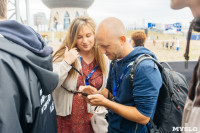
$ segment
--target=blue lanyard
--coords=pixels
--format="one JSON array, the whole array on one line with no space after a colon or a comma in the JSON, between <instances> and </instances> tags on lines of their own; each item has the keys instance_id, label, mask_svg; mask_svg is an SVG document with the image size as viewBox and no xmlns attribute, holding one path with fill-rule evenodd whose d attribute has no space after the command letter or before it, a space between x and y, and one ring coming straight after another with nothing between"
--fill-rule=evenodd
<instances>
[{"instance_id":1,"label":"blue lanyard","mask_svg":"<svg viewBox=\"0 0 200 133\"><path fill-rule=\"evenodd\" d=\"M113 92L113 96L114 98L117 94L118 88L119 88L123 78L124 78L124 76L128 68L128 66L127 66L120 77L117 83L117 86L115 80L115 76L112 77L114 77L113 80L114 89Z\"/></svg>"},{"instance_id":2,"label":"blue lanyard","mask_svg":"<svg viewBox=\"0 0 200 133\"><path fill-rule=\"evenodd\" d=\"M89 80L94 73L98 67L97 65L90 73L86 78L85 80L85 84L88 85L89 85ZM81 63L82 66L82 57L80 57Z\"/></svg>"}]
</instances>

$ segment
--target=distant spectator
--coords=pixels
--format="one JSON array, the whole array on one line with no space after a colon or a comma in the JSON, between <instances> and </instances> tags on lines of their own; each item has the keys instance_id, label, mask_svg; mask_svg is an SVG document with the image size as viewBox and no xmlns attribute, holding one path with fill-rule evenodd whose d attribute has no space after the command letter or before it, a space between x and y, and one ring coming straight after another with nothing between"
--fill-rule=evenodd
<instances>
[{"instance_id":1,"label":"distant spectator","mask_svg":"<svg viewBox=\"0 0 200 133\"><path fill-rule=\"evenodd\" d=\"M166 47L168 49L169 42L166 42L165 48Z\"/></svg>"},{"instance_id":2,"label":"distant spectator","mask_svg":"<svg viewBox=\"0 0 200 133\"><path fill-rule=\"evenodd\" d=\"M172 49L174 45L174 42L171 42L170 45L170 49Z\"/></svg>"},{"instance_id":3,"label":"distant spectator","mask_svg":"<svg viewBox=\"0 0 200 133\"><path fill-rule=\"evenodd\" d=\"M154 47L156 45L156 41L154 39L153 41Z\"/></svg>"},{"instance_id":4,"label":"distant spectator","mask_svg":"<svg viewBox=\"0 0 200 133\"><path fill-rule=\"evenodd\" d=\"M163 40L162 45L164 47L165 42Z\"/></svg>"},{"instance_id":5,"label":"distant spectator","mask_svg":"<svg viewBox=\"0 0 200 133\"><path fill-rule=\"evenodd\" d=\"M177 38L176 49L178 52L179 50L179 40Z\"/></svg>"},{"instance_id":6,"label":"distant spectator","mask_svg":"<svg viewBox=\"0 0 200 133\"><path fill-rule=\"evenodd\" d=\"M144 46L144 44L146 40L147 36L146 38L146 35L144 31L137 31L133 33L131 37L132 42L132 46L136 46L134 47L140 46Z\"/></svg>"},{"instance_id":7,"label":"distant spectator","mask_svg":"<svg viewBox=\"0 0 200 133\"><path fill-rule=\"evenodd\" d=\"M174 46L174 40L172 43L172 49Z\"/></svg>"}]
</instances>

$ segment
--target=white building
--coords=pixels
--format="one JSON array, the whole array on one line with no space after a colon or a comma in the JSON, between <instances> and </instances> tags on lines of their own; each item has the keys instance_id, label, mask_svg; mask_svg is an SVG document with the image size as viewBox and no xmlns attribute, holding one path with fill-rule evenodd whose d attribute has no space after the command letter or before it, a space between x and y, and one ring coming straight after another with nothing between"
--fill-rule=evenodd
<instances>
[{"instance_id":1,"label":"white building","mask_svg":"<svg viewBox=\"0 0 200 133\"><path fill-rule=\"evenodd\" d=\"M45 5L52 10L51 11L51 12L49 24L49 29L52 30L56 30L60 31L65 30L67 29L70 23L74 18L78 16L85 15L87 14L87 10L91 5L94 1L95 0L42 0Z\"/></svg>"}]
</instances>

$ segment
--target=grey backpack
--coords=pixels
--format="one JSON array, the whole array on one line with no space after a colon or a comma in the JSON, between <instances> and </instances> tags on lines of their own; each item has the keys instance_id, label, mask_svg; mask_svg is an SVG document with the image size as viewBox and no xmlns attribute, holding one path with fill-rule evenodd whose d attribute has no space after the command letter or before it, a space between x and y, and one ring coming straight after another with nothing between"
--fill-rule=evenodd
<instances>
[{"instance_id":1,"label":"grey backpack","mask_svg":"<svg viewBox=\"0 0 200 133\"><path fill-rule=\"evenodd\" d=\"M172 70L172 68L166 63L160 63L149 55L145 54L142 54L134 61L133 65L129 74L129 79L131 84L133 84L136 71L138 64L144 60L153 60L158 67L160 71L162 78L162 86L159 93L156 110L155 113L153 120L149 120L153 128L151 130L148 125L147 123L147 128L149 133L174 133L173 129L174 130L177 127L181 127L182 120L182 116L185 103L188 91L188 85L186 80L184 76L181 74Z\"/></svg>"}]
</instances>

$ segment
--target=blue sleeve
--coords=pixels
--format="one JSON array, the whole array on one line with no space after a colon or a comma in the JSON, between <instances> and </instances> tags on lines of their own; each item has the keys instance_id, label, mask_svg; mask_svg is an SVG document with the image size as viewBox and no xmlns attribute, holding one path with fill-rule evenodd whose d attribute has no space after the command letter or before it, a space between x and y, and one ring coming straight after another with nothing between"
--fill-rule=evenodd
<instances>
[{"instance_id":1,"label":"blue sleeve","mask_svg":"<svg viewBox=\"0 0 200 133\"><path fill-rule=\"evenodd\" d=\"M144 115L148 117L152 117L154 115L158 97L160 88L161 88L162 82L161 74L160 73L157 67L154 66L154 62L150 60L147 60L143 61L137 66L135 78L133 84L133 94L135 105L138 111Z\"/></svg>"}]
</instances>

